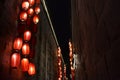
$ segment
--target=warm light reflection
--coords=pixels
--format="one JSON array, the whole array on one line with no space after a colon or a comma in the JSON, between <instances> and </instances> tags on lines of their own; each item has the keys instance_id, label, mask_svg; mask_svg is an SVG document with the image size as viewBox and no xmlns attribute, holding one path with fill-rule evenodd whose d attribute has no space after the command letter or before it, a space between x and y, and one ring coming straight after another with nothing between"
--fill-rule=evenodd
<instances>
[{"instance_id":1,"label":"warm light reflection","mask_svg":"<svg viewBox=\"0 0 120 80\"><path fill-rule=\"evenodd\" d=\"M27 58L23 58L21 61L22 72L23 71L28 71L29 65L29 60Z\"/></svg>"},{"instance_id":2,"label":"warm light reflection","mask_svg":"<svg viewBox=\"0 0 120 80\"><path fill-rule=\"evenodd\" d=\"M35 0L28 0L28 1L31 7L32 6L33 6L35 2Z\"/></svg>"},{"instance_id":3,"label":"warm light reflection","mask_svg":"<svg viewBox=\"0 0 120 80\"><path fill-rule=\"evenodd\" d=\"M61 50L59 46L58 49L58 53L61 53Z\"/></svg>"},{"instance_id":4,"label":"warm light reflection","mask_svg":"<svg viewBox=\"0 0 120 80\"><path fill-rule=\"evenodd\" d=\"M15 50L20 50L22 48L22 44L23 44L22 38L17 38L14 40L13 47Z\"/></svg>"},{"instance_id":5,"label":"warm light reflection","mask_svg":"<svg viewBox=\"0 0 120 80\"><path fill-rule=\"evenodd\" d=\"M32 16L34 12L33 8L29 8L27 12L28 14L28 15Z\"/></svg>"},{"instance_id":6,"label":"warm light reflection","mask_svg":"<svg viewBox=\"0 0 120 80\"><path fill-rule=\"evenodd\" d=\"M39 19L37 15L36 14L33 18L34 25L35 23L36 25L39 21Z\"/></svg>"},{"instance_id":7,"label":"warm light reflection","mask_svg":"<svg viewBox=\"0 0 120 80\"><path fill-rule=\"evenodd\" d=\"M24 1L23 3L22 1L22 7L25 11L26 10L29 8L29 2L28 1Z\"/></svg>"},{"instance_id":8,"label":"warm light reflection","mask_svg":"<svg viewBox=\"0 0 120 80\"><path fill-rule=\"evenodd\" d=\"M28 30L24 32L24 39L25 41L29 41L31 38L31 31Z\"/></svg>"},{"instance_id":9,"label":"warm light reflection","mask_svg":"<svg viewBox=\"0 0 120 80\"><path fill-rule=\"evenodd\" d=\"M22 21L26 21L27 19L27 13L25 12L21 12L20 15L20 20Z\"/></svg>"},{"instance_id":10,"label":"warm light reflection","mask_svg":"<svg viewBox=\"0 0 120 80\"><path fill-rule=\"evenodd\" d=\"M63 80L60 78L58 78L58 80Z\"/></svg>"},{"instance_id":11,"label":"warm light reflection","mask_svg":"<svg viewBox=\"0 0 120 80\"><path fill-rule=\"evenodd\" d=\"M38 7L35 7L35 13L38 14L40 13L40 7L36 6Z\"/></svg>"},{"instance_id":12,"label":"warm light reflection","mask_svg":"<svg viewBox=\"0 0 120 80\"><path fill-rule=\"evenodd\" d=\"M34 75L36 73L35 66L34 64L30 63L29 65L28 74L30 75Z\"/></svg>"},{"instance_id":13,"label":"warm light reflection","mask_svg":"<svg viewBox=\"0 0 120 80\"><path fill-rule=\"evenodd\" d=\"M24 55L28 55L30 52L30 48L29 44L25 43L24 45L23 43L22 50L22 54Z\"/></svg>"},{"instance_id":14,"label":"warm light reflection","mask_svg":"<svg viewBox=\"0 0 120 80\"><path fill-rule=\"evenodd\" d=\"M18 53L13 53L11 57L11 67L15 68L19 67L20 63L20 54Z\"/></svg>"}]
</instances>

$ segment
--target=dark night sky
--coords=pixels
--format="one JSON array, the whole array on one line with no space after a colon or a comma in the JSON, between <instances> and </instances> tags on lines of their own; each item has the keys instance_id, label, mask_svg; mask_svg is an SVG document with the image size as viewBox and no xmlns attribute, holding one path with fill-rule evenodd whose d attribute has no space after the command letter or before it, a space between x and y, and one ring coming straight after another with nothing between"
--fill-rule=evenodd
<instances>
[{"instance_id":1,"label":"dark night sky","mask_svg":"<svg viewBox=\"0 0 120 80\"><path fill-rule=\"evenodd\" d=\"M61 48L64 60L67 65L67 67L69 67L69 57L68 59L69 55L69 50L68 43L70 38L71 40L71 33L70 18L71 13L70 15L71 11L70 10L70 0L46 0L46 4L48 8L48 10L50 14L50 15L54 28L59 44ZM67 72L68 73L70 73L68 68Z\"/></svg>"}]
</instances>

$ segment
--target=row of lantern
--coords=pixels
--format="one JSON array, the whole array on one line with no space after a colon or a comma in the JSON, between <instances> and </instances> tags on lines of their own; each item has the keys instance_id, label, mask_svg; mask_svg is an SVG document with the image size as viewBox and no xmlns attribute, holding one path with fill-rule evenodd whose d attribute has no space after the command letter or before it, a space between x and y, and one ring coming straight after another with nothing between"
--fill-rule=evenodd
<instances>
[{"instance_id":1,"label":"row of lantern","mask_svg":"<svg viewBox=\"0 0 120 80\"><path fill-rule=\"evenodd\" d=\"M67 80L66 73L66 65L64 65L64 80Z\"/></svg>"},{"instance_id":2,"label":"row of lantern","mask_svg":"<svg viewBox=\"0 0 120 80\"><path fill-rule=\"evenodd\" d=\"M71 42L69 42L69 52L70 62L70 66L72 78L72 80L76 80L74 78L74 76L75 72L74 74L75 69L73 67L73 47L72 49L73 46Z\"/></svg>"},{"instance_id":3,"label":"row of lantern","mask_svg":"<svg viewBox=\"0 0 120 80\"><path fill-rule=\"evenodd\" d=\"M35 35L32 34L34 34L31 28L30 27L37 27L35 26L34 25L35 25L39 22L39 18L38 15L40 11L39 4L38 6L37 2L35 6L35 0L25 0L22 2L22 6L21 4L22 8L21 11L19 15L20 16L18 20L20 19L19 23L18 21L18 35L20 37L16 37L13 43L13 49L11 57L11 66L12 68L16 68L20 66L21 63L21 66L23 72L28 72L29 75L34 75L36 73L35 66L31 61L30 63L31 58L34 58L32 57L34 56L31 57L31 55L32 53L32 55L36 53L34 53L34 48L32 51L31 48L32 45L32 49L35 44L35 40L34 42ZM27 23L26 22L30 19L33 19L33 22L30 22L28 26L30 26L27 28L26 28L27 26L26 25ZM25 25L24 24L22 30L21 28L21 26L25 21L26 24ZM28 20L28 16L29 14L29 18ZM34 44L30 44L30 43L34 43ZM29 25L33 25L33 26L31 26ZM33 39L30 38L34 37L33 38ZM32 42L30 41L33 40ZM20 31L19 29L21 29ZM22 35L24 36L21 36Z\"/></svg>"},{"instance_id":4,"label":"row of lantern","mask_svg":"<svg viewBox=\"0 0 120 80\"><path fill-rule=\"evenodd\" d=\"M60 47L58 47L58 51L57 55L58 59L57 62L58 60L58 80L62 80L62 73L63 75L62 70L62 62L61 55L61 51Z\"/></svg>"},{"instance_id":5,"label":"row of lantern","mask_svg":"<svg viewBox=\"0 0 120 80\"><path fill-rule=\"evenodd\" d=\"M33 5L35 4L35 0L26 0L22 2L22 7L23 11L20 12L20 16L19 16L21 21L25 21L29 18L27 17L33 17L33 21L35 25L36 24L39 22L39 18L38 15L40 12L39 4ZM32 8L35 7L34 9Z\"/></svg>"}]
</instances>

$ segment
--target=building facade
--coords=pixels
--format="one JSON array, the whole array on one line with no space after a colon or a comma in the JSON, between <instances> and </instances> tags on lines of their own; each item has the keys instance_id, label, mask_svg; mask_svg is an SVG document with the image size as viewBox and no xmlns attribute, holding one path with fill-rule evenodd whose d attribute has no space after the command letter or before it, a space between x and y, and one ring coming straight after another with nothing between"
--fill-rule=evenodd
<instances>
[{"instance_id":1,"label":"building facade","mask_svg":"<svg viewBox=\"0 0 120 80\"><path fill-rule=\"evenodd\" d=\"M120 64L119 62L120 58L120 44L120 31L119 33L120 25L119 23L120 19L120 12L119 8L120 8L119 2L120 2L119 0L116 1L112 0L71 0L71 5L72 21L72 39L74 47L73 46L74 50L73 52L76 54L77 58L75 58L77 62L76 63L75 77L76 79L74 80L119 80L120 78L120 68L119 70Z\"/></svg>"}]
</instances>

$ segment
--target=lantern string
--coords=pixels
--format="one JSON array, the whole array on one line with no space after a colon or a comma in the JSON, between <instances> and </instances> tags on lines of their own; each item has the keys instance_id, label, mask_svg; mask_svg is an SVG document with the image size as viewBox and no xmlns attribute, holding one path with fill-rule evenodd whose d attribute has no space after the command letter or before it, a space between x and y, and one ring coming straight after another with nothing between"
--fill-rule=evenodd
<instances>
[{"instance_id":1,"label":"lantern string","mask_svg":"<svg viewBox=\"0 0 120 80\"><path fill-rule=\"evenodd\" d=\"M19 14L18 13L17 28L17 34L18 34L15 39L19 38L22 39L21 43L19 39L19 42L15 42L15 41L13 42L17 44L12 45L14 46L12 51L12 54L14 54L14 51L13 50L16 49L18 50L15 50L19 53L17 54L20 54L22 63L21 66L23 66L24 70L26 67L24 67L28 65L22 61L25 57L28 61L27 60L27 64L29 60L29 65L32 64L32 65L33 66L29 68L31 69L27 69L31 71L28 71L28 74L30 75L34 75L36 71L35 72L35 66L32 61L34 60L30 60L34 58L33 53L35 56L35 52L32 53L31 51L32 49L34 52L35 47L34 49L35 45L33 41L32 43L32 39L34 39L37 37L35 36L36 32L32 29L36 28L38 27L36 27L39 21L39 16L38 16L40 12L40 6L39 8L40 2L40 0L30 0L26 1L22 0L22 2L19 8L20 12L18 12ZM17 64L18 61L15 60L19 60L13 56L12 58L11 56L11 61L14 60L14 64L13 65ZM30 30L29 31L31 32L24 32L26 31ZM24 45L27 44L29 45ZM33 67L34 67L34 69L32 68ZM11 63L13 63L12 61ZM35 35L32 35L33 34ZM15 59L12 59L13 58Z\"/></svg>"}]
</instances>

